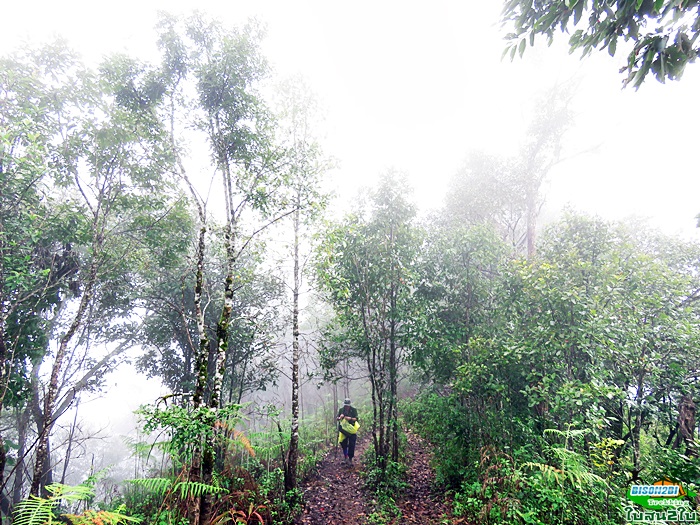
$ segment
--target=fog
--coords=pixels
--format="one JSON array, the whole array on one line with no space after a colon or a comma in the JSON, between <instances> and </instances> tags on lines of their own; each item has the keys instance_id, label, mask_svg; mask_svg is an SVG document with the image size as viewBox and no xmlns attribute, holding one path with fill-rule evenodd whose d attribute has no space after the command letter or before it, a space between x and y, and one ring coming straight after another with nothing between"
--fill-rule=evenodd
<instances>
[{"instance_id":1,"label":"fog","mask_svg":"<svg viewBox=\"0 0 700 525\"><path fill-rule=\"evenodd\" d=\"M159 9L185 14L195 7L235 25L254 17L268 29L262 50L272 64L274 79L301 73L318 97L325 112L319 133L325 153L337 161L330 183L337 196L337 210L346 210L360 187L371 185L381 173L391 167L408 174L422 214L441 206L450 181L471 151L481 150L496 154L514 154L522 144L539 96L554 85L573 85L573 122L563 141L562 161L549 172L544 189L546 201L541 220L553 220L566 207L612 219L634 218L666 232L700 240L695 217L700 211L700 180L696 160L700 65L689 64L681 81L662 85L650 76L638 91L621 86L625 49L621 45L615 58L602 51L583 60L568 53L565 35L557 35L550 49L541 40L521 58L501 60L504 30L499 27L500 2L437 1L422 5L403 2L251 1L240 2L128 1L119 2L43 1L15 2L3 7L5 23L0 38L0 47L4 53L16 46L46 41L56 35L62 36L90 62L96 63L106 54L123 51L150 61L157 58L152 29ZM132 367L126 366L106 377L106 392L92 399L85 395L78 411L94 430L113 437L130 432L135 424L133 410L165 392L159 382L137 375Z\"/></svg>"},{"instance_id":2,"label":"fog","mask_svg":"<svg viewBox=\"0 0 700 525\"><path fill-rule=\"evenodd\" d=\"M557 35L550 49L542 40L526 50L523 59L501 60L504 30L498 26L499 2L437 2L424 6L396 2L343 4L323 2L202 2L195 7L236 25L254 17L268 29L263 48L278 78L301 73L325 107L324 149L339 162L332 181L342 201L354 193L359 185L369 185L381 171L391 166L409 174L423 209L439 206L449 180L472 149L513 153L522 141L537 95L557 84L576 82L575 123L563 142L569 159L551 172L547 206L555 211L566 205L617 219L631 215L647 217L656 227L697 237L693 218L699 211L693 199L700 189L693 161L693 125L700 110L692 101L700 83L699 71L690 63L682 80L662 85L651 77L638 91L622 88L622 76L617 71L624 64L625 48L621 46L613 59L605 51L581 60L566 49L566 35ZM6 19L15 21L0 35L0 45L4 50L24 41L43 41L55 34L66 38L87 60L97 62L105 53L126 52L149 60L157 57L152 30L159 8L175 13L190 13L195 3L129 0L118 5L100 5L81 1L11 3Z\"/></svg>"}]
</instances>

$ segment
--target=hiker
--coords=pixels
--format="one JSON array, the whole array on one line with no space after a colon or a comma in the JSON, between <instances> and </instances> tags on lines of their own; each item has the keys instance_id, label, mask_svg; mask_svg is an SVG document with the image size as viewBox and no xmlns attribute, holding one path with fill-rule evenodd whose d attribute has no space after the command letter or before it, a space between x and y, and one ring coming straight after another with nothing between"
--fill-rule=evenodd
<instances>
[{"instance_id":1,"label":"hiker","mask_svg":"<svg viewBox=\"0 0 700 525\"><path fill-rule=\"evenodd\" d=\"M344 399L344 405L339 411L337 418L339 422L338 426L339 434L339 441L342 447L344 455L343 463L352 464L354 455L357 435L357 430L359 427L357 409L352 406L349 398Z\"/></svg>"}]
</instances>

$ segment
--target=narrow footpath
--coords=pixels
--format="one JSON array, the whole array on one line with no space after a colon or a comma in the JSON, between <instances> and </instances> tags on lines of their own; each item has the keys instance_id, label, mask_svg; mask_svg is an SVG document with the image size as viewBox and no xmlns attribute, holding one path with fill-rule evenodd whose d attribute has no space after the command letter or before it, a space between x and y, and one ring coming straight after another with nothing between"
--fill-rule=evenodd
<instances>
[{"instance_id":1,"label":"narrow footpath","mask_svg":"<svg viewBox=\"0 0 700 525\"><path fill-rule=\"evenodd\" d=\"M361 459L370 442L370 435L362 434L358 439L355 452L354 464L350 466L343 464L343 452L339 447L330 450L318 466L317 472L301 485L304 495L305 507L302 515L294 522L298 525L365 525L368 509L367 498L360 475L361 465Z\"/></svg>"},{"instance_id":2,"label":"narrow footpath","mask_svg":"<svg viewBox=\"0 0 700 525\"><path fill-rule=\"evenodd\" d=\"M368 446L372 446L369 434L363 434L358 440L354 466L348 467L342 463L342 450L336 454L334 449L330 451L318 466L316 473L300 486L304 492L305 506L304 512L295 521L295 525L366 525L367 517L377 510L372 503L372 495L364 490L361 474L362 466L360 460ZM416 435L407 431L408 445L406 453L409 464L406 480L408 486L396 501L402 514L391 525L409 524L434 525L449 523L458 523L462 521L449 521L450 511L450 502L445 499L444 493L436 492L433 487L434 473L430 466L431 453L429 444Z\"/></svg>"},{"instance_id":3,"label":"narrow footpath","mask_svg":"<svg viewBox=\"0 0 700 525\"><path fill-rule=\"evenodd\" d=\"M401 518L396 524L406 524L434 525L448 523L463 523L463 520L455 521L445 521L451 514L451 502L445 496L444 492L437 491L434 486L434 472L430 465L432 454L430 445L419 436L408 430L406 432L408 445L406 453L408 457L409 467L406 479L408 486L403 492L397 503L402 512Z\"/></svg>"}]
</instances>

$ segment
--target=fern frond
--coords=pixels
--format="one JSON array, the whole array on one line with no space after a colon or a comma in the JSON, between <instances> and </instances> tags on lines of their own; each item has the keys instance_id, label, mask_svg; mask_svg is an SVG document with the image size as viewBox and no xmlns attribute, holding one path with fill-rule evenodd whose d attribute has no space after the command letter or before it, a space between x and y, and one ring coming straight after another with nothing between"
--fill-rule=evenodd
<instances>
[{"instance_id":1,"label":"fern frond","mask_svg":"<svg viewBox=\"0 0 700 525\"><path fill-rule=\"evenodd\" d=\"M249 439L244 435L243 431L235 430L234 428L233 435L234 439L240 443L245 449L251 457L255 457L256 453Z\"/></svg>"},{"instance_id":2,"label":"fern frond","mask_svg":"<svg viewBox=\"0 0 700 525\"><path fill-rule=\"evenodd\" d=\"M62 514L61 516L71 524L74 525L92 525L96 524L111 525L118 525L122 523L126 524L129 523L137 524L142 521L140 518L132 517L126 515L121 512L115 511L100 511L88 510L79 515L71 514Z\"/></svg>"},{"instance_id":3,"label":"fern frond","mask_svg":"<svg viewBox=\"0 0 700 525\"><path fill-rule=\"evenodd\" d=\"M128 482L141 487L150 492L162 495L169 489L172 484L172 480L168 478L139 478L135 479L125 480Z\"/></svg>"},{"instance_id":4,"label":"fern frond","mask_svg":"<svg viewBox=\"0 0 700 525\"><path fill-rule=\"evenodd\" d=\"M45 487L46 491L51 495L47 498L43 498L32 496L18 503L13 514L13 523L17 525L50 525L55 522L54 510L61 501L69 502L73 502L86 500L94 496L94 492L91 487L84 485L71 486L58 483L54 483Z\"/></svg>"},{"instance_id":5,"label":"fern frond","mask_svg":"<svg viewBox=\"0 0 700 525\"><path fill-rule=\"evenodd\" d=\"M551 447L550 450L562 463L570 465L584 465L584 459L581 455L574 451L561 447Z\"/></svg>"},{"instance_id":6,"label":"fern frond","mask_svg":"<svg viewBox=\"0 0 700 525\"><path fill-rule=\"evenodd\" d=\"M574 438L584 436L592 431L589 429L568 429L563 431L561 430L551 428L544 430L544 434L551 434L557 437L566 438Z\"/></svg>"},{"instance_id":7,"label":"fern frond","mask_svg":"<svg viewBox=\"0 0 700 525\"><path fill-rule=\"evenodd\" d=\"M541 471L545 480L550 481L553 479L555 481L559 484L561 483L561 479L564 474L561 470L554 467L550 465L542 463L530 462L525 462L524 466L531 469L537 469Z\"/></svg>"},{"instance_id":8,"label":"fern frond","mask_svg":"<svg viewBox=\"0 0 700 525\"><path fill-rule=\"evenodd\" d=\"M558 469L548 464L531 462L525 462L524 466L532 469L536 469L541 471L544 479L549 482L554 481L560 485L564 480L568 481L571 485L579 489L585 486L596 485L607 486L607 482L599 476L593 473L580 469Z\"/></svg>"},{"instance_id":9,"label":"fern frond","mask_svg":"<svg viewBox=\"0 0 700 525\"><path fill-rule=\"evenodd\" d=\"M35 496L31 496L17 504L13 516L13 523L16 525L49 525L54 522L54 515L53 510L58 503L58 500L48 500L43 498L39 498Z\"/></svg>"},{"instance_id":10,"label":"fern frond","mask_svg":"<svg viewBox=\"0 0 700 525\"><path fill-rule=\"evenodd\" d=\"M198 498L205 494L218 494L227 491L223 488L198 482L192 482L184 481L176 484L173 489L173 492L178 493L181 498L186 499L189 497L193 497Z\"/></svg>"},{"instance_id":11,"label":"fern frond","mask_svg":"<svg viewBox=\"0 0 700 525\"><path fill-rule=\"evenodd\" d=\"M69 502L83 501L92 498L95 494L93 488L85 484L71 486L58 483L54 483L45 487L46 491L51 494L50 500L56 499L57 501L62 500Z\"/></svg>"}]
</instances>

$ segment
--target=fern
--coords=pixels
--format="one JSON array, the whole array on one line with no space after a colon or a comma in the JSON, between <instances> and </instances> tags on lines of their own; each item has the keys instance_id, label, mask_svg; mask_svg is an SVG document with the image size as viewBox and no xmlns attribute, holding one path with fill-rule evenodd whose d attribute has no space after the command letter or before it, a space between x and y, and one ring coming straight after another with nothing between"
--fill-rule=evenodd
<instances>
[{"instance_id":1,"label":"fern","mask_svg":"<svg viewBox=\"0 0 700 525\"><path fill-rule=\"evenodd\" d=\"M178 493L182 499L186 499L189 497L193 497L198 498L205 494L219 494L226 491L224 488L197 482L179 482L173 487L173 492Z\"/></svg>"},{"instance_id":2,"label":"fern","mask_svg":"<svg viewBox=\"0 0 700 525\"><path fill-rule=\"evenodd\" d=\"M126 507L122 504L117 511L102 511L87 510L82 514L78 515L70 514L65 514L61 515L72 525L93 525L97 524L108 525L117 525L120 523L132 523L137 524L141 522L141 519L122 514Z\"/></svg>"},{"instance_id":3,"label":"fern","mask_svg":"<svg viewBox=\"0 0 700 525\"><path fill-rule=\"evenodd\" d=\"M607 486L607 482L599 476L589 471L583 461L583 459L579 454L564 448L555 447L550 450L559 458L561 464L561 468L557 468L551 465L543 463L529 462L524 463L524 467L541 470L544 479L550 482L554 481L561 486L563 481L567 481L573 486L580 489L585 486L596 485Z\"/></svg>"},{"instance_id":4,"label":"fern","mask_svg":"<svg viewBox=\"0 0 700 525\"><path fill-rule=\"evenodd\" d=\"M39 498L35 496L31 496L17 504L14 512L13 521L14 525L49 525L54 523L54 509L58 502L53 502L43 498Z\"/></svg>"},{"instance_id":5,"label":"fern","mask_svg":"<svg viewBox=\"0 0 700 525\"><path fill-rule=\"evenodd\" d=\"M552 428L544 429L544 434L551 434L555 436L560 437L567 439L579 437L583 436L591 432L590 429L575 429L569 428L564 431Z\"/></svg>"},{"instance_id":6,"label":"fern","mask_svg":"<svg viewBox=\"0 0 700 525\"><path fill-rule=\"evenodd\" d=\"M172 480L165 478L146 478L142 479L132 479L127 481L141 487L160 496L164 496L167 492L174 493L182 499L186 499L190 497L200 497L206 494L219 494L227 491L226 489L219 487L198 482L183 481L173 484Z\"/></svg>"},{"instance_id":7,"label":"fern","mask_svg":"<svg viewBox=\"0 0 700 525\"><path fill-rule=\"evenodd\" d=\"M125 480L128 482L141 487L148 491L163 496L172 484L172 480L167 478L140 478L136 479Z\"/></svg>"},{"instance_id":8,"label":"fern","mask_svg":"<svg viewBox=\"0 0 700 525\"><path fill-rule=\"evenodd\" d=\"M236 419L232 423L225 421L218 421L215 423L215 427L224 430L230 442L230 446L239 443L248 453L251 457L255 457L256 453L250 441L246 436L244 432L234 428L237 421Z\"/></svg>"},{"instance_id":9,"label":"fern","mask_svg":"<svg viewBox=\"0 0 700 525\"><path fill-rule=\"evenodd\" d=\"M46 491L51 495L46 498L31 496L17 504L13 516L13 523L16 525L50 525L58 521L55 515L55 509L62 501L69 502L73 502L87 500L94 496L94 492L91 487L85 485L71 486L56 483L46 486Z\"/></svg>"},{"instance_id":10,"label":"fern","mask_svg":"<svg viewBox=\"0 0 700 525\"><path fill-rule=\"evenodd\" d=\"M570 425L566 430L550 429L545 429L544 433L563 439L563 446L551 446L546 449L554 455L560 468L544 463L530 462L524 463L525 467L539 470L545 480L549 482L553 481L560 485L565 481L579 489L585 486L597 485L608 487L607 481L590 471L585 458L580 454L566 447L570 442L589 433L590 429L572 429Z\"/></svg>"}]
</instances>

